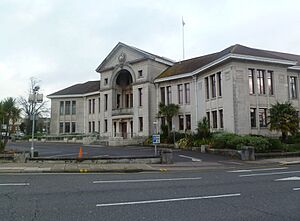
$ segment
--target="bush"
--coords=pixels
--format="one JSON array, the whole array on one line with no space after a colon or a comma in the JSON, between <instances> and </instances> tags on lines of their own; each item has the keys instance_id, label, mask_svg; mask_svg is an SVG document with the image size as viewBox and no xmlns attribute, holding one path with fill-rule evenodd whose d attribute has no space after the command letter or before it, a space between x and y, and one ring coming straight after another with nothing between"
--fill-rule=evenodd
<instances>
[{"instance_id":1,"label":"bush","mask_svg":"<svg viewBox=\"0 0 300 221\"><path fill-rule=\"evenodd\" d=\"M300 133L297 133L291 136L288 136L287 140L286 141L287 144L299 144L300 142Z\"/></svg>"},{"instance_id":2,"label":"bush","mask_svg":"<svg viewBox=\"0 0 300 221\"><path fill-rule=\"evenodd\" d=\"M292 152L296 152L300 151L300 144L298 143L296 144L284 144L283 149L285 150L283 151Z\"/></svg>"},{"instance_id":3,"label":"bush","mask_svg":"<svg viewBox=\"0 0 300 221\"><path fill-rule=\"evenodd\" d=\"M209 145L211 143L211 139L208 138L204 139L206 138L199 139L195 138L194 140L193 138L192 145L194 147L200 147L202 145Z\"/></svg>"},{"instance_id":4,"label":"bush","mask_svg":"<svg viewBox=\"0 0 300 221\"><path fill-rule=\"evenodd\" d=\"M212 144L213 148L237 149L241 149L242 146L252 146L254 147L256 152L266 152L270 151L270 146L271 146L267 138L259 136L253 136L247 135L243 136L231 133L217 133L213 135L213 140Z\"/></svg>"},{"instance_id":5,"label":"bush","mask_svg":"<svg viewBox=\"0 0 300 221\"><path fill-rule=\"evenodd\" d=\"M186 137L181 139L178 141L178 143L179 147L183 149L189 149L192 145L192 141L191 137Z\"/></svg>"},{"instance_id":6,"label":"bush","mask_svg":"<svg viewBox=\"0 0 300 221\"><path fill-rule=\"evenodd\" d=\"M279 139L273 138L269 138L268 141L270 145L270 149L271 151L276 150L284 150L284 146L285 146Z\"/></svg>"},{"instance_id":7,"label":"bush","mask_svg":"<svg viewBox=\"0 0 300 221\"><path fill-rule=\"evenodd\" d=\"M3 152L4 152L5 146L3 141L1 139L0 142L0 153Z\"/></svg>"}]
</instances>

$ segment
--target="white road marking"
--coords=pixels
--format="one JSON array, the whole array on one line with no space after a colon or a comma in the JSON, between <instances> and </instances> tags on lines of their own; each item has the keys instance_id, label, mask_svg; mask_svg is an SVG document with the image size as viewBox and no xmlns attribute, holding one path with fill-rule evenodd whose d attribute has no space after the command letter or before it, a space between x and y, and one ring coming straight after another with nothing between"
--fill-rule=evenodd
<instances>
[{"instance_id":1,"label":"white road marking","mask_svg":"<svg viewBox=\"0 0 300 221\"><path fill-rule=\"evenodd\" d=\"M286 178L277 179L274 181L300 181L300 177L288 177Z\"/></svg>"},{"instance_id":2,"label":"white road marking","mask_svg":"<svg viewBox=\"0 0 300 221\"><path fill-rule=\"evenodd\" d=\"M300 173L300 171L288 171L284 172L279 172L267 173L251 174L239 175L239 177L248 177L257 176L261 176L276 175L285 174L296 173Z\"/></svg>"},{"instance_id":3,"label":"white road marking","mask_svg":"<svg viewBox=\"0 0 300 221\"><path fill-rule=\"evenodd\" d=\"M175 181L192 180L196 180L203 179L200 177L194 177L190 178L169 178L163 179L149 179L133 180L114 180L98 181L93 181L94 184L98 184L111 183L127 183L144 182L153 182L170 181Z\"/></svg>"},{"instance_id":4,"label":"white road marking","mask_svg":"<svg viewBox=\"0 0 300 221\"><path fill-rule=\"evenodd\" d=\"M293 188L294 191L299 191L300 189L300 188Z\"/></svg>"},{"instance_id":5,"label":"white road marking","mask_svg":"<svg viewBox=\"0 0 300 221\"><path fill-rule=\"evenodd\" d=\"M239 193L233 193L235 194L228 194L209 196L200 196L196 197L178 198L168 199L154 200L129 202L114 203L102 204L98 204L95 206L100 207L119 206L130 205L144 204L159 203L171 202L186 201L192 200L211 199L217 198L234 197L242 195Z\"/></svg>"},{"instance_id":6,"label":"white road marking","mask_svg":"<svg viewBox=\"0 0 300 221\"><path fill-rule=\"evenodd\" d=\"M31 184L27 183L4 183L0 184L0 186L28 186Z\"/></svg>"},{"instance_id":7,"label":"white road marking","mask_svg":"<svg viewBox=\"0 0 300 221\"><path fill-rule=\"evenodd\" d=\"M196 158L192 157L183 155L177 155L180 157L190 159L195 162L200 162L203 160Z\"/></svg>"},{"instance_id":8,"label":"white road marking","mask_svg":"<svg viewBox=\"0 0 300 221\"><path fill-rule=\"evenodd\" d=\"M280 170L289 169L286 167L281 167L279 168L270 168L256 169L252 169L238 170L228 171L226 172L233 173L239 173L250 172L261 171L276 170Z\"/></svg>"}]
</instances>

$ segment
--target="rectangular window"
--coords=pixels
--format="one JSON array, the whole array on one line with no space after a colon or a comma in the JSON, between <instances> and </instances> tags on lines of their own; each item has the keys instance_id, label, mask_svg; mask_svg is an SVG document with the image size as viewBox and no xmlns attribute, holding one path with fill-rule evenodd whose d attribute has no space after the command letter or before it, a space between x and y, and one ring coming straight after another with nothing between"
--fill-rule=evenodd
<instances>
[{"instance_id":1,"label":"rectangular window","mask_svg":"<svg viewBox=\"0 0 300 221\"><path fill-rule=\"evenodd\" d=\"M165 104L165 87L161 87L160 89L161 97L161 103L164 104Z\"/></svg>"},{"instance_id":2,"label":"rectangular window","mask_svg":"<svg viewBox=\"0 0 300 221\"><path fill-rule=\"evenodd\" d=\"M64 127L64 123L62 122L60 122L59 125L59 132L61 135L64 131L63 132Z\"/></svg>"},{"instance_id":3,"label":"rectangular window","mask_svg":"<svg viewBox=\"0 0 300 221\"><path fill-rule=\"evenodd\" d=\"M106 118L104 121L104 132L107 132L108 130L108 123Z\"/></svg>"},{"instance_id":4,"label":"rectangular window","mask_svg":"<svg viewBox=\"0 0 300 221\"><path fill-rule=\"evenodd\" d=\"M100 128L100 124L101 126L100 121L98 121L98 131L100 134L100 129L101 127Z\"/></svg>"},{"instance_id":5,"label":"rectangular window","mask_svg":"<svg viewBox=\"0 0 300 221\"><path fill-rule=\"evenodd\" d=\"M256 127L256 108L250 108L250 115L251 127L254 128Z\"/></svg>"},{"instance_id":6,"label":"rectangular window","mask_svg":"<svg viewBox=\"0 0 300 221\"><path fill-rule=\"evenodd\" d=\"M247 70L249 71L248 74L249 90L249 94L255 94L254 85L254 71L256 70L252 69Z\"/></svg>"},{"instance_id":7,"label":"rectangular window","mask_svg":"<svg viewBox=\"0 0 300 221\"><path fill-rule=\"evenodd\" d=\"M95 121L93 121L92 124L92 131L94 134L95 130Z\"/></svg>"},{"instance_id":8,"label":"rectangular window","mask_svg":"<svg viewBox=\"0 0 300 221\"><path fill-rule=\"evenodd\" d=\"M187 83L183 86L185 86L185 102L186 104L190 104L190 83Z\"/></svg>"},{"instance_id":9,"label":"rectangular window","mask_svg":"<svg viewBox=\"0 0 300 221\"><path fill-rule=\"evenodd\" d=\"M206 117L208 122L208 126L210 129L210 112L206 112Z\"/></svg>"},{"instance_id":10,"label":"rectangular window","mask_svg":"<svg viewBox=\"0 0 300 221\"><path fill-rule=\"evenodd\" d=\"M70 133L70 122L65 122L65 133Z\"/></svg>"},{"instance_id":11,"label":"rectangular window","mask_svg":"<svg viewBox=\"0 0 300 221\"><path fill-rule=\"evenodd\" d=\"M143 71L141 70L138 71L138 76L139 78L143 77Z\"/></svg>"},{"instance_id":12,"label":"rectangular window","mask_svg":"<svg viewBox=\"0 0 300 221\"><path fill-rule=\"evenodd\" d=\"M259 119L260 127L267 127L267 109L265 108L260 108L259 111Z\"/></svg>"},{"instance_id":13,"label":"rectangular window","mask_svg":"<svg viewBox=\"0 0 300 221\"><path fill-rule=\"evenodd\" d=\"M167 86L166 88L167 90L167 105L171 104L172 102L172 97L171 86Z\"/></svg>"},{"instance_id":14,"label":"rectangular window","mask_svg":"<svg viewBox=\"0 0 300 221\"><path fill-rule=\"evenodd\" d=\"M117 94L117 108L120 108L121 106L121 94Z\"/></svg>"},{"instance_id":15,"label":"rectangular window","mask_svg":"<svg viewBox=\"0 0 300 221\"><path fill-rule=\"evenodd\" d=\"M72 133L75 133L76 131L76 122L73 122L71 123L72 127Z\"/></svg>"},{"instance_id":16,"label":"rectangular window","mask_svg":"<svg viewBox=\"0 0 300 221\"><path fill-rule=\"evenodd\" d=\"M186 121L186 130L191 130L191 115L185 115Z\"/></svg>"},{"instance_id":17,"label":"rectangular window","mask_svg":"<svg viewBox=\"0 0 300 221\"><path fill-rule=\"evenodd\" d=\"M108 94L106 94L104 95L105 99L105 111L107 111L108 107Z\"/></svg>"},{"instance_id":18,"label":"rectangular window","mask_svg":"<svg viewBox=\"0 0 300 221\"><path fill-rule=\"evenodd\" d=\"M88 102L88 113L91 114L91 99L89 99Z\"/></svg>"},{"instance_id":19,"label":"rectangular window","mask_svg":"<svg viewBox=\"0 0 300 221\"><path fill-rule=\"evenodd\" d=\"M210 75L211 85L211 92L212 98L215 98L216 96L216 79L215 74L211 76Z\"/></svg>"},{"instance_id":20,"label":"rectangular window","mask_svg":"<svg viewBox=\"0 0 300 221\"><path fill-rule=\"evenodd\" d=\"M94 115L95 111L95 99L92 99L92 112Z\"/></svg>"},{"instance_id":21,"label":"rectangular window","mask_svg":"<svg viewBox=\"0 0 300 221\"><path fill-rule=\"evenodd\" d=\"M70 101L66 101L65 104L65 115L70 115L71 103Z\"/></svg>"},{"instance_id":22,"label":"rectangular window","mask_svg":"<svg viewBox=\"0 0 300 221\"><path fill-rule=\"evenodd\" d=\"M128 108L129 108L129 94L126 94L125 97L125 107Z\"/></svg>"},{"instance_id":23,"label":"rectangular window","mask_svg":"<svg viewBox=\"0 0 300 221\"><path fill-rule=\"evenodd\" d=\"M289 79L289 92L290 98L294 99L297 98L297 78L294 76L290 76Z\"/></svg>"},{"instance_id":24,"label":"rectangular window","mask_svg":"<svg viewBox=\"0 0 300 221\"><path fill-rule=\"evenodd\" d=\"M139 130L140 132L143 131L143 117L139 117Z\"/></svg>"},{"instance_id":25,"label":"rectangular window","mask_svg":"<svg viewBox=\"0 0 300 221\"><path fill-rule=\"evenodd\" d=\"M139 104L139 106L142 106L142 88L138 88Z\"/></svg>"},{"instance_id":26,"label":"rectangular window","mask_svg":"<svg viewBox=\"0 0 300 221\"><path fill-rule=\"evenodd\" d=\"M100 96L98 99L98 113L100 113L100 103L101 105L100 100Z\"/></svg>"},{"instance_id":27,"label":"rectangular window","mask_svg":"<svg viewBox=\"0 0 300 221\"><path fill-rule=\"evenodd\" d=\"M213 123L212 121L213 124L213 128L217 128L217 111L212 111L212 119Z\"/></svg>"},{"instance_id":28,"label":"rectangular window","mask_svg":"<svg viewBox=\"0 0 300 221\"><path fill-rule=\"evenodd\" d=\"M108 85L108 78L105 78L104 81L104 85Z\"/></svg>"},{"instance_id":29,"label":"rectangular window","mask_svg":"<svg viewBox=\"0 0 300 221\"><path fill-rule=\"evenodd\" d=\"M219 110L219 118L220 128L224 128L223 117L223 110Z\"/></svg>"},{"instance_id":30,"label":"rectangular window","mask_svg":"<svg viewBox=\"0 0 300 221\"><path fill-rule=\"evenodd\" d=\"M72 101L72 114L75 115L76 113L76 101Z\"/></svg>"},{"instance_id":31,"label":"rectangular window","mask_svg":"<svg viewBox=\"0 0 300 221\"><path fill-rule=\"evenodd\" d=\"M273 95L274 94L273 83L273 71L268 71L267 74L267 79L268 89L269 95Z\"/></svg>"},{"instance_id":32,"label":"rectangular window","mask_svg":"<svg viewBox=\"0 0 300 221\"><path fill-rule=\"evenodd\" d=\"M183 115L179 115L178 118L179 116L179 130L184 130L184 119Z\"/></svg>"},{"instance_id":33,"label":"rectangular window","mask_svg":"<svg viewBox=\"0 0 300 221\"><path fill-rule=\"evenodd\" d=\"M130 108L134 107L133 106L133 94L131 92L130 97Z\"/></svg>"},{"instance_id":34,"label":"rectangular window","mask_svg":"<svg viewBox=\"0 0 300 221\"><path fill-rule=\"evenodd\" d=\"M209 99L210 95L209 97L209 78L207 77L206 76L205 81L206 95L206 99Z\"/></svg>"},{"instance_id":35,"label":"rectangular window","mask_svg":"<svg viewBox=\"0 0 300 221\"><path fill-rule=\"evenodd\" d=\"M60 115L64 115L64 101L60 101Z\"/></svg>"},{"instance_id":36,"label":"rectangular window","mask_svg":"<svg viewBox=\"0 0 300 221\"><path fill-rule=\"evenodd\" d=\"M184 85L180 84L178 86L178 104L183 104L183 86Z\"/></svg>"},{"instance_id":37,"label":"rectangular window","mask_svg":"<svg viewBox=\"0 0 300 221\"><path fill-rule=\"evenodd\" d=\"M218 96L222 96L222 79L221 72L218 72L217 74L218 88Z\"/></svg>"},{"instance_id":38,"label":"rectangular window","mask_svg":"<svg viewBox=\"0 0 300 221\"><path fill-rule=\"evenodd\" d=\"M265 70L257 70L257 81L258 93L261 94L265 94Z\"/></svg>"},{"instance_id":39,"label":"rectangular window","mask_svg":"<svg viewBox=\"0 0 300 221\"><path fill-rule=\"evenodd\" d=\"M89 128L88 129L89 133L91 133L91 129L92 131L91 126L91 122L88 122Z\"/></svg>"}]
</instances>

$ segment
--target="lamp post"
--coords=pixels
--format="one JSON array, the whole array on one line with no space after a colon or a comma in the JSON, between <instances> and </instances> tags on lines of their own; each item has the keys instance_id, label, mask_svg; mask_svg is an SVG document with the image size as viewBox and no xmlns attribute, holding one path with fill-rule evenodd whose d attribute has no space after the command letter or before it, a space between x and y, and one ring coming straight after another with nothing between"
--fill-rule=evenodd
<instances>
[{"instance_id":1,"label":"lamp post","mask_svg":"<svg viewBox=\"0 0 300 221\"><path fill-rule=\"evenodd\" d=\"M154 123L153 121L153 135L156 136L157 136L157 124L159 124L155 121ZM156 139L154 145L155 143L155 150L154 148L155 154L156 156L157 154L157 144Z\"/></svg>"},{"instance_id":2,"label":"lamp post","mask_svg":"<svg viewBox=\"0 0 300 221\"><path fill-rule=\"evenodd\" d=\"M33 93L29 95L29 99L28 99L32 104L32 136L31 149L31 157L34 157L34 140L35 122L35 112L36 112L35 108L37 103L41 103L43 100L43 96L42 94L38 94L38 92L40 88L39 86L35 86L33 89Z\"/></svg>"}]
</instances>

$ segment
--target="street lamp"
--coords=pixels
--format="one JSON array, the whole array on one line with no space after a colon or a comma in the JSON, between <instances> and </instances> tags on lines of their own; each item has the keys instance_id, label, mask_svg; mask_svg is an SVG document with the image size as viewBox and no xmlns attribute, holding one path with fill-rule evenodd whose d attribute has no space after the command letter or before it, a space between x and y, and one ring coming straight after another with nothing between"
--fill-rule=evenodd
<instances>
[{"instance_id":1,"label":"street lamp","mask_svg":"<svg viewBox=\"0 0 300 221\"><path fill-rule=\"evenodd\" d=\"M34 125L35 119L35 112L36 112L35 108L37 103L42 103L43 101L43 94L38 94L38 92L40 88L39 86L35 86L33 89L33 93L29 95L29 99L28 99L32 104L32 122L32 135L31 152L31 157L34 157L34 137L35 123Z\"/></svg>"}]
</instances>

